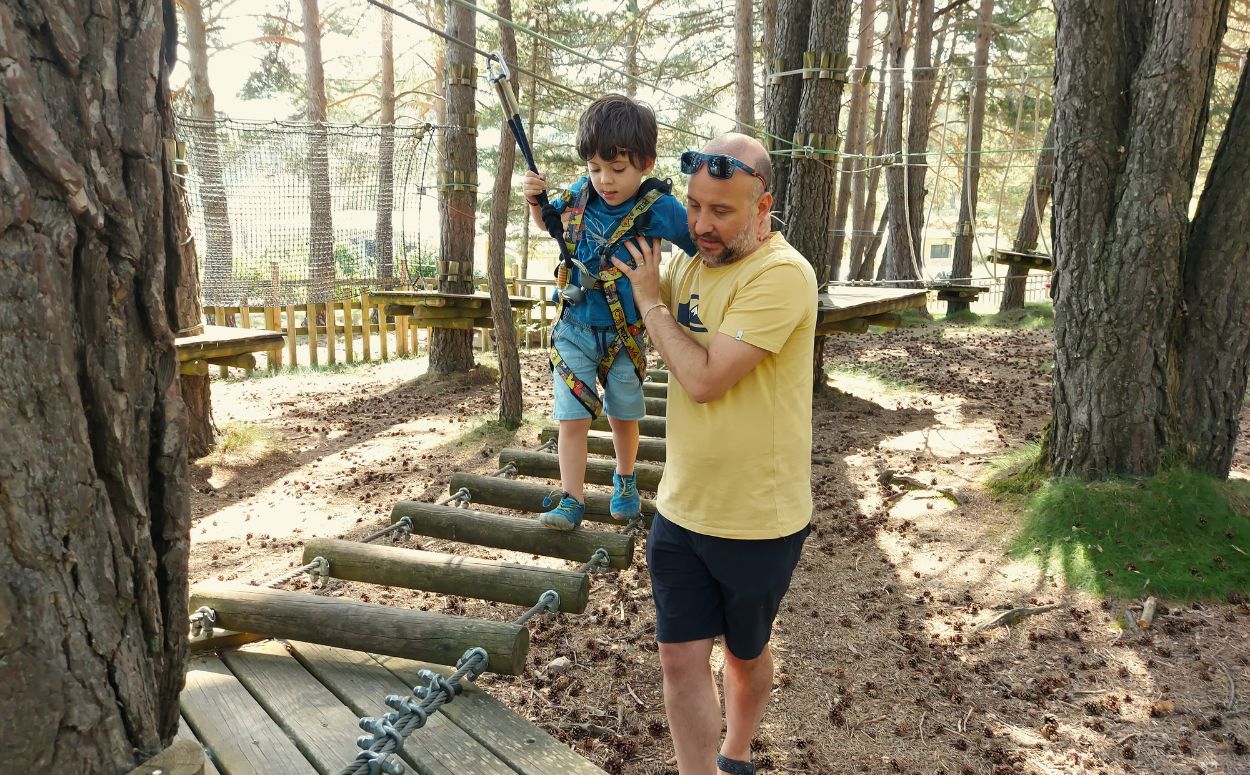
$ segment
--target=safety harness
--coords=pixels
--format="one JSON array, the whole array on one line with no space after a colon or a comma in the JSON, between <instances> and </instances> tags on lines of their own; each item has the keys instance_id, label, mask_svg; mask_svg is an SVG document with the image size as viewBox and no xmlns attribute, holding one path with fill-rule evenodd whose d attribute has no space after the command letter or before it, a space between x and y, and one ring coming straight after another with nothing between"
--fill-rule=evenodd
<instances>
[{"instance_id":1,"label":"safety harness","mask_svg":"<svg viewBox=\"0 0 1250 775\"><path fill-rule=\"evenodd\" d=\"M624 276L609 260L616 248L628 238L641 233L649 218L649 211L660 198L671 191L671 183L651 177L640 187L634 207L621 221L606 243L598 249L600 268L592 289L603 291L617 335L597 365L597 378L606 388L609 371L622 348L628 354L639 382L643 381L646 370L645 356L635 337L645 329L641 320L631 325L627 320L615 282ZM551 366L568 386L572 394L595 419L602 412L603 404L596 390L577 377L553 344L550 359ZM571 202L566 198L569 221L563 237L569 254L575 254L577 243L582 236L584 213L592 195L593 187L588 181ZM563 263L557 273L557 285L561 291L568 285L569 273L567 265ZM565 310L565 294L559 293L557 319L562 318Z\"/></svg>"}]
</instances>

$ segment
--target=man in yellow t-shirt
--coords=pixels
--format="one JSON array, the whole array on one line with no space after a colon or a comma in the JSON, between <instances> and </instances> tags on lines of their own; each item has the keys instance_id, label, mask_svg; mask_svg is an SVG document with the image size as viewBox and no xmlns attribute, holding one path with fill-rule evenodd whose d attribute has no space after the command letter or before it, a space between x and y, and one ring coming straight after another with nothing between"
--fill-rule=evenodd
<instances>
[{"instance_id":1,"label":"man in yellow t-shirt","mask_svg":"<svg viewBox=\"0 0 1250 775\"><path fill-rule=\"evenodd\" d=\"M667 409L667 460L657 499L657 514L646 546L655 603L666 709L681 775L753 775L749 744L766 708L772 685L771 629L809 529L812 507L810 483L812 365L818 286L812 267L780 234L770 232L771 170L767 152L754 138L732 133L714 139L703 151L682 154L682 172L690 176L687 206L689 228L700 250L697 257L674 257L661 279L658 246L642 241L628 246L637 267L615 263L628 276L649 337L670 369ZM720 746L721 710L709 664L714 638L724 636L725 737Z\"/></svg>"}]
</instances>

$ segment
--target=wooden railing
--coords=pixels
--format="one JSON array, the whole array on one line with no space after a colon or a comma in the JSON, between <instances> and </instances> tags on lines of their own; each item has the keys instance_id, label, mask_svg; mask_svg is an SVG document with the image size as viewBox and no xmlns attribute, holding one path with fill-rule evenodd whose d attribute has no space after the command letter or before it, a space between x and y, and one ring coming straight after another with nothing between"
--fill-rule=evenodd
<instances>
[{"instance_id":1,"label":"wooden railing","mask_svg":"<svg viewBox=\"0 0 1250 775\"><path fill-rule=\"evenodd\" d=\"M408 316L385 316L382 302L373 300L367 291L353 298L334 302L277 306L220 305L204 306L205 323L279 331L286 336L286 347L273 358L258 357L269 371L298 366L313 366L382 361L428 353L430 329ZM555 321L556 305L550 300L555 287L554 280L541 281L512 278L509 282L511 294L538 299L535 304L514 314L514 331L518 345L524 348L545 348L549 346L550 330ZM474 329L475 343L484 353L492 349L495 332L489 329ZM228 367L220 366L221 375L225 376ZM478 285L485 291L485 282Z\"/></svg>"}]
</instances>

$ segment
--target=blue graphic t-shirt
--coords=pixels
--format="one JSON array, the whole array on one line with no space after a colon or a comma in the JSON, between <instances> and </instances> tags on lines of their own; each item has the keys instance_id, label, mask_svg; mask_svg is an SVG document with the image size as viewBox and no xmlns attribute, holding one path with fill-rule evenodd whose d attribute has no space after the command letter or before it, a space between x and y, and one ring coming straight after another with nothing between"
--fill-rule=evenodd
<instances>
[{"instance_id":1,"label":"blue graphic t-shirt","mask_svg":"<svg viewBox=\"0 0 1250 775\"><path fill-rule=\"evenodd\" d=\"M592 196L583 214L582 231L576 247L576 257L593 273L612 266L610 261L602 268L599 252L601 246L606 245L624 217L631 211L636 203L636 197L617 205L608 205L601 197ZM673 196L668 194L658 198L649 211L651 219L642 233L646 236L666 239L691 256L698 251L689 234L685 207ZM589 293L586 300L575 305L566 305L564 314L588 325L610 327L614 324L602 289ZM638 316L629 279L622 277L615 284L627 321L636 323ZM591 185L588 177L582 176L569 189L568 198L554 198L552 204L561 212L568 203L576 200L585 186ZM618 246L613 253L622 262L631 262L632 258L623 244ZM578 285L580 271L574 266L570 273L569 285Z\"/></svg>"}]
</instances>

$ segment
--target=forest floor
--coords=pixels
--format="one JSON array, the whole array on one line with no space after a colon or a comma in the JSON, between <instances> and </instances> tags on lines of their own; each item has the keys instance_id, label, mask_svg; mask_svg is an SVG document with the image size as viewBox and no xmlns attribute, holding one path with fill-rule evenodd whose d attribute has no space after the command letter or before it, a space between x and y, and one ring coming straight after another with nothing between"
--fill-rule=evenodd
<instances>
[{"instance_id":1,"label":"forest floor","mask_svg":"<svg viewBox=\"0 0 1250 775\"><path fill-rule=\"evenodd\" d=\"M812 533L775 627L774 646L778 666L771 705L754 745L762 773L1250 773L1250 607L1245 598L1184 604L1164 600L1150 629L1132 634L1119 625L1128 601L1098 599L1006 554L1019 505L993 499L983 484L997 456L1038 439L1050 411L1051 331L933 324L878 333L833 336L827 346L831 389L816 399L813 482L816 509ZM452 471L493 472L501 447L534 447L550 401L545 352L522 353L528 422L514 434L487 423L497 410L497 384L490 368L443 379L425 373L425 358L213 383L214 412L228 443L194 464L192 579L263 580L299 563L302 543L315 535L354 538L388 523L389 507L399 499L433 500L446 494ZM492 694L613 774L676 773L662 702L649 584L640 540L633 568L596 577L586 613L533 620L529 672L522 677L483 676L479 683ZM508 606L354 583L331 582L324 595L501 620L520 613ZM413 539L408 544L431 550L533 563L544 561L445 541ZM1059 608L980 633L973 628L1009 608L1052 604ZM1250 475L1250 417L1245 417L1233 475ZM921 488L905 489L877 480L886 468L916 479ZM564 673L549 665L560 656L573 663Z\"/></svg>"}]
</instances>

